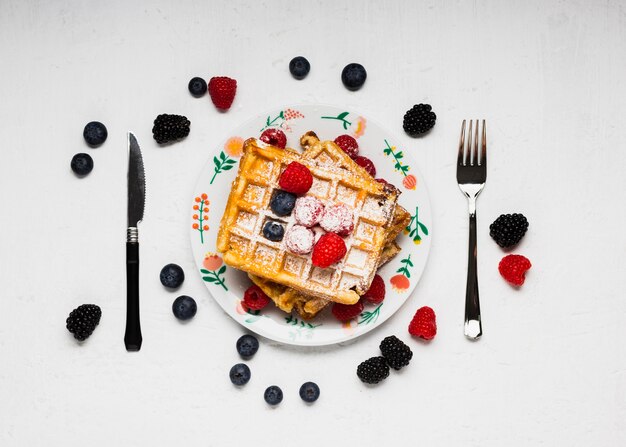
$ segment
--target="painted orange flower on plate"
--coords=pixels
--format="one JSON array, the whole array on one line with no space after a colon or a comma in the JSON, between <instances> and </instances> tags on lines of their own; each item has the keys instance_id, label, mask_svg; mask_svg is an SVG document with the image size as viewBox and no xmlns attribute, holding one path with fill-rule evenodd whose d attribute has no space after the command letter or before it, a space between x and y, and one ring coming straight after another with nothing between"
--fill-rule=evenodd
<instances>
[{"instance_id":1,"label":"painted orange flower on plate","mask_svg":"<svg viewBox=\"0 0 626 447\"><path fill-rule=\"evenodd\" d=\"M366 121L364 117L359 116L353 124L355 125L353 132L354 138L358 138L364 134L366 127Z\"/></svg>"},{"instance_id":2,"label":"painted orange flower on plate","mask_svg":"<svg viewBox=\"0 0 626 447\"><path fill-rule=\"evenodd\" d=\"M233 157L239 157L242 155L244 139L237 136L233 136L228 139L224 145L224 151L229 155Z\"/></svg>"}]
</instances>

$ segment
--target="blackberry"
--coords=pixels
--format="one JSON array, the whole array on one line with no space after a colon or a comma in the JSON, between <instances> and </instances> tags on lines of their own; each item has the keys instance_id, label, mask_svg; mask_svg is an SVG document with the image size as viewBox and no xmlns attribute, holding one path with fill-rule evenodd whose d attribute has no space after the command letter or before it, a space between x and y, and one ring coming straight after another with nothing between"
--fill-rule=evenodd
<instances>
[{"instance_id":1,"label":"blackberry","mask_svg":"<svg viewBox=\"0 0 626 447\"><path fill-rule=\"evenodd\" d=\"M189 81L188 88L189 92L196 98L202 97L207 91L207 84L205 80L199 77L194 77Z\"/></svg>"},{"instance_id":2,"label":"blackberry","mask_svg":"<svg viewBox=\"0 0 626 447\"><path fill-rule=\"evenodd\" d=\"M290 72L294 78L300 80L306 77L310 70L310 65L309 61L305 58L301 56L297 56L292 59L289 64L289 68Z\"/></svg>"},{"instance_id":3,"label":"blackberry","mask_svg":"<svg viewBox=\"0 0 626 447\"><path fill-rule=\"evenodd\" d=\"M84 153L79 153L74 155L71 161L71 168L76 175L81 176L85 176L91 172L93 168L94 164L92 157L88 154Z\"/></svg>"},{"instance_id":4,"label":"blackberry","mask_svg":"<svg viewBox=\"0 0 626 447\"><path fill-rule=\"evenodd\" d=\"M310 403L315 402L319 398L320 394L320 388L316 383L312 382L306 382L300 387L299 394L300 396L305 402Z\"/></svg>"},{"instance_id":5,"label":"blackberry","mask_svg":"<svg viewBox=\"0 0 626 447\"><path fill-rule=\"evenodd\" d=\"M429 131L435 124L436 118L436 114L432 111L432 107L428 104L420 104L415 105L405 113L403 121L403 127L406 133L414 137Z\"/></svg>"},{"instance_id":6,"label":"blackberry","mask_svg":"<svg viewBox=\"0 0 626 447\"><path fill-rule=\"evenodd\" d=\"M92 304L83 304L72 311L66 321L66 328L73 334L75 339L82 341L86 340L93 332L99 323L102 314L99 306Z\"/></svg>"},{"instance_id":7,"label":"blackberry","mask_svg":"<svg viewBox=\"0 0 626 447\"><path fill-rule=\"evenodd\" d=\"M161 114L154 121L154 125L152 131L153 137L158 144L163 144L181 139L187 137L190 131L190 121L184 116L179 115Z\"/></svg>"},{"instance_id":8,"label":"blackberry","mask_svg":"<svg viewBox=\"0 0 626 447\"><path fill-rule=\"evenodd\" d=\"M175 317L180 320L186 320L190 319L194 317L197 311L197 305L195 300L191 297L184 295L182 295L175 299L172 306L172 310Z\"/></svg>"},{"instance_id":9,"label":"blackberry","mask_svg":"<svg viewBox=\"0 0 626 447\"><path fill-rule=\"evenodd\" d=\"M277 242L282 240L284 236L284 229L282 225L276 222L272 221L267 221L262 230L264 236L269 240Z\"/></svg>"},{"instance_id":10,"label":"blackberry","mask_svg":"<svg viewBox=\"0 0 626 447\"><path fill-rule=\"evenodd\" d=\"M108 134L107 129L103 123L95 121L90 122L84 127L83 136L88 145L92 147L96 147L102 145L107 138Z\"/></svg>"},{"instance_id":11,"label":"blackberry","mask_svg":"<svg viewBox=\"0 0 626 447\"><path fill-rule=\"evenodd\" d=\"M179 265L171 263L164 266L160 273L160 280L163 286L170 288L176 288L180 286L183 282L185 277L183 269Z\"/></svg>"},{"instance_id":12,"label":"blackberry","mask_svg":"<svg viewBox=\"0 0 626 447\"><path fill-rule=\"evenodd\" d=\"M257 338L252 335L247 334L242 336L237 340L236 345L237 350L241 357L245 358L249 358L255 355L259 348L259 342Z\"/></svg>"},{"instance_id":13,"label":"blackberry","mask_svg":"<svg viewBox=\"0 0 626 447\"><path fill-rule=\"evenodd\" d=\"M272 385L265 390L264 394L264 398L267 403L271 405L278 405L283 399L283 392L278 386Z\"/></svg>"},{"instance_id":14,"label":"blackberry","mask_svg":"<svg viewBox=\"0 0 626 447\"><path fill-rule=\"evenodd\" d=\"M357 375L362 382L370 384L376 384L388 377L389 373L389 367L384 357L373 357L361 363L357 369Z\"/></svg>"},{"instance_id":15,"label":"blackberry","mask_svg":"<svg viewBox=\"0 0 626 447\"><path fill-rule=\"evenodd\" d=\"M515 213L513 214L504 214L499 216L490 226L490 235L499 246L503 248L509 248L519 243L527 231L529 224L526 218L523 214Z\"/></svg>"},{"instance_id":16,"label":"blackberry","mask_svg":"<svg viewBox=\"0 0 626 447\"><path fill-rule=\"evenodd\" d=\"M244 364L240 363L233 366L230 371L229 375L231 382L235 385L240 386L244 385L249 382L251 376L251 372L248 366Z\"/></svg>"},{"instance_id":17,"label":"blackberry","mask_svg":"<svg viewBox=\"0 0 626 447\"><path fill-rule=\"evenodd\" d=\"M344 67L341 76L342 81L344 85L348 90L355 91L361 88L365 82L367 77L367 73L365 69L361 64L355 63L350 63Z\"/></svg>"},{"instance_id":18,"label":"blackberry","mask_svg":"<svg viewBox=\"0 0 626 447\"><path fill-rule=\"evenodd\" d=\"M385 338L380 345L380 349L389 366L396 370L408 365L413 355L411 349L402 341L395 336L392 335Z\"/></svg>"}]
</instances>

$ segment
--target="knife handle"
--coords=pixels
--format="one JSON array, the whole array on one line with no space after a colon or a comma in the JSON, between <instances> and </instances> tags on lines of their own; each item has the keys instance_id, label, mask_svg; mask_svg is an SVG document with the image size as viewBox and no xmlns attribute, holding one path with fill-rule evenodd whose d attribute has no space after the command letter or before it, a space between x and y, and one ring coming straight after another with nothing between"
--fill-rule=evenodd
<instances>
[{"instance_id":1,"label":"knife handle","mask_svg":"<svg viewBox=\"0 0 626 447\"><path fill-rule=\"evenodd\" d=\"M142 337L140 323L139 298L139 243L136 241L126 243L126 259L127 281L127 307L126 328L124 340L127 351L139 351L142 343Z\"/></svg>"}]
</instances>

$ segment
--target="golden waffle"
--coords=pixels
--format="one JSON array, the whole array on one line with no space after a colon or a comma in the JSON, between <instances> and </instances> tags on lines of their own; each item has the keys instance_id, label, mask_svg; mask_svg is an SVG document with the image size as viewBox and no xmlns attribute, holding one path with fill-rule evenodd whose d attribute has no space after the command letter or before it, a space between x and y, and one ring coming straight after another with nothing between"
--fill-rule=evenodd
<instances>
[{"instance_id":1,"label":"golden waffle","mask_svg":"<svg viewBox=\"0 0 626 447\"><path fill-rule=\"evenodd\" d=\"M240 161L239 172L232 186L217 238L217 249L222 253L225 263L233 267L320 298L347 304L354 304L368 288L376 271L389 230L393 225L394 215L399 192L394 186L381 184L367 177L332 164L324 163L323 154L330 153L327 143L337 148L332 142L319 142L311 147L311 158L301 158L299 154L270 146L253 139L248 139L244 144L244 154ZM283 242L272 242L262 236L262 227L267 219L283 222L287 231L294 223L294 216L280 217L273 214L269 205L274 190L278 188L278 180L283 170L291 161L298 161L309 169L313 176L313 184L307 195L314 195L325 204L342 202L352 207L355 215L355 228L352 234L345 238L347 253L343 260L326 269L322 269L311 265L311 255L296 255L286 250Z\"/></svg>"}]
</instances>

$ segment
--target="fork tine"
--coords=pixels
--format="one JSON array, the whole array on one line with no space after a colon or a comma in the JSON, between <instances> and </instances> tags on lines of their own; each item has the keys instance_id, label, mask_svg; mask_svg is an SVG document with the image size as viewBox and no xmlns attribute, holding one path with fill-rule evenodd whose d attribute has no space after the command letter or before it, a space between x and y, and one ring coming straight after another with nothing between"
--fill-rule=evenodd
<instances>
[{"instance_id":1,"label":"fork tine","mask_svg":"<svg viewBox=\"0 0 626 447\"><path fill-rule=\"evenodd\" d=\"M472 151L473 157L473 166L477 166L480 164L478 148L479 144L479 121L478 118L475 122L475 131Z\"/></svg>"},{"instance_id":2,"label":"fork tine","mask_svg":"<svg viewBox=\"0 0 626 447\"><path fill-rule=\"evenodd\" d=\"M474 159L473 146L473 139L472 141L473 133L473 120L469 120L468 132L467 151L467 160L466 164L469 166L473 166Z\"/></svg>"},{"instance_id":3,"label":"fork tine","mask_svg":"<svg viewBox=\"0 0 626 447\"><path fill-rule=\"evenodd\" d=\"M462 125L459 144L458 159L458 166L463 166L464 164L464 156L465 134L465 128L466 122L467 121L463 120Z\"/></svg>"},{"instance_id":4,"label":"fork tine","mask_svg":"<svg viewBox=\"0 0 626 447\"><path fill-rule=\"evenodd\" d=\"M482 137L481 158L481 165L486 165L487 160L486 159L486 149L487 151L486 142L486 123L484 119L482 122Z\"/></svg>"}]
</instances>

